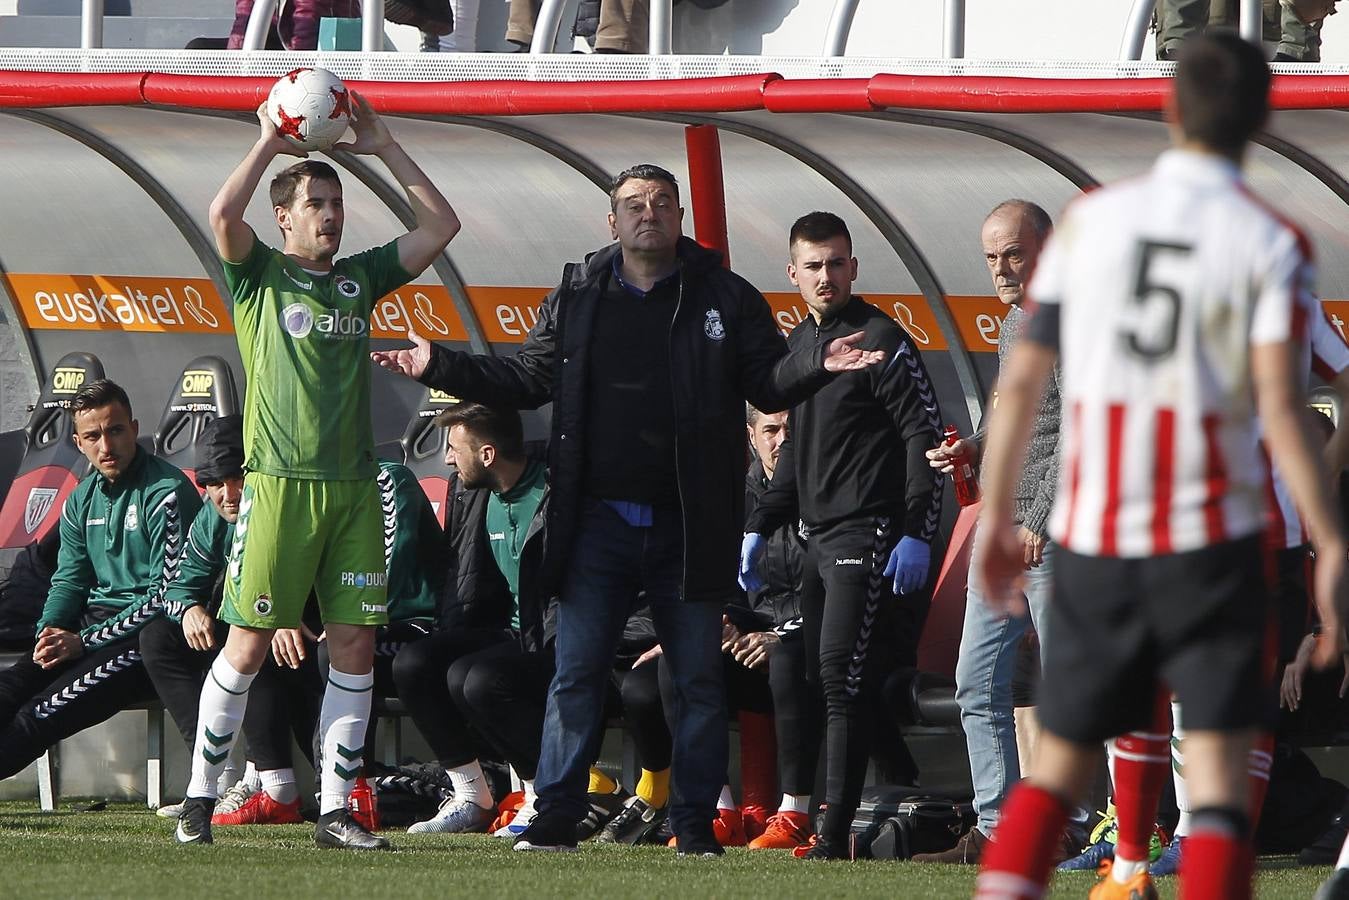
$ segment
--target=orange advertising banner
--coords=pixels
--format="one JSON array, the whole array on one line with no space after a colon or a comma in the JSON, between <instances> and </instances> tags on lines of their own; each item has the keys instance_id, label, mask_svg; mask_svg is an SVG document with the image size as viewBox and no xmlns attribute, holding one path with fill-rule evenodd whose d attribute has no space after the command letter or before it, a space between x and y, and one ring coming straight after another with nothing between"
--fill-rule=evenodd
<instances>
[{"instance_id":1,"label":"orange advertising banner","mask_svg":"<svg viewBox=\"0 0 1349 900\"><path fill-rule=\"evenodd\" d=\"M11 273L3 275L27 328L50 330L117 330L137 332L233 334L231 318L213 283L205 278ZM410 324L432 341L466 341L469 334L445 286L409 284L379 299L372 309L370 327L373 339L404 339ZM550 288L541 287L470 286L469 301L489 343L521 344L537 320L539 307ZM963 345L973 352L995 352L1006 306L993 296L948 295L946 299ZM943 351L949 347L925 298L916 294L865 294L866 300L899 323L922 350ZM805 303L796 292L765 293L780 331L788 334L809 314ZM1322 301L1336 330L1349 342L1349 300Z\"/></svg>"},{"instance_id":2,"label":"orange advertising banner","mask_svg":"<svg viewBox=\"0 0 1349 900\"><path fill-rule=\"evenodd\" d=\"M193 333L233 333L230 317L211 281L204 278L163 278L131 276L38 274L8 274L5 279L29 329L82 330L114 330L140 332Z\"/></svg>"},{"instance_id":3,"label":"orange advertising banner","mask_svg":"<svg viewBox=\"0 0 1349 900\"><path fill-rule=\"evenodd\" d=\"M1328 316L1331 325L1337 330L1341 337L1349 344L1349 300L1324 300L1322 304Z\"/></svg>"}]
</instances>

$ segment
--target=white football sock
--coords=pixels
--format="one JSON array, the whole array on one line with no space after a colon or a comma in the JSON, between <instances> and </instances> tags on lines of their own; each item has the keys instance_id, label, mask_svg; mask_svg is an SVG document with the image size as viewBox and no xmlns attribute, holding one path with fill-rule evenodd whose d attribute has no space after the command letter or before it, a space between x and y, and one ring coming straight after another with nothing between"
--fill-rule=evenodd
<instances>
[{"instance_id":1,"label":"white football sock","mask_svg":"<svg viewBox=\"0 0 1349 900\"><path fill-rule=\"evenodd\" d=\"M281 803L290 803L297 799L298 791L295 772L293 768L284 768L261 771L260 776L261 788L274 800Z\"/></svg>"},{"instance_id":2,"label":"white football sock","mask_svg":"<svg viewBox=\"0 0 1349 900\"><path fill-rule=\"evenodd\" d=\"M1184 770L1184 730L1182 726L1181 709L1180 704L1173 700L1172 705L1172 720L1173 724L1171 745L1172 755L1173 782L1177 806L1180 813L1174 836L1178 838L1188 835L1191 825L1192 812Z\"/></svg>"},{"instance_id":3,"label":"white football sock","mask_svg":"<svg viewBox=\"0 0 1349 900\"><path fill-rule=\"evenodd\" d=\"M360 772L363 760L365 737L370 713L374 670L361 674L348 674L331 667L321 706L319 728L322 739L322 769L320 777L320 814L325 815L345 808L355 780Z\"/></svg>"},{"instance_id":4,"label":"white football sock","mask_svg":"<svg viewBox=\"0 0 1349 900\"><path fill-rule=\"evenodd\" d=\"M244 771L240 779L241 783L255 791L260 790L264 787L259 771L253 761L247 761Z\"/></svg>"},{"instance_id":5,"label":"white football sock","mask_svg":"<svg viewBox=\"0 0 1349 900\"><path fill-rule=\"evenodd\" d=\"M494 804L491 792L487 785L485 776L477 759L463 765L445 769L451 780L454 798L472 802L484 809L490 809Z\"/></svg>"},{"instance_id":6,"label":"white football sock","mask_svg":"<svg viewBox=\"0 0 1349 900\"><path fill-rule=\"evenodd\" d=\"M799 795L783 794L779 806L778 811L805 814L809 813L809 807L810 799L809 795Z\"/></svg>"},{"instance_id":7,"label":"white football sock","mask_svg":"<svg viewBox=\"0 0 1349 900\"><path fill-rule=\"evenodd\" d=\"M724 785L721 791L717 805L719 809L736 809L738 808L729 785Z\"/></svg>"},{"instance_id":8,"label":"white football sock","mask_svg":"<svg viewBox=\"0 0 1349 900\"><path fill-rule=\"evenodd\" d=\"M248 691L255 676L240 673L231 665L222 651L215 659L204 682L199 704L198 728L194 746L190 778L186 793L190 797L215 799L219 796L218 779L226 764L240 728L248 700Z\"/></svg>"}]
</instances>

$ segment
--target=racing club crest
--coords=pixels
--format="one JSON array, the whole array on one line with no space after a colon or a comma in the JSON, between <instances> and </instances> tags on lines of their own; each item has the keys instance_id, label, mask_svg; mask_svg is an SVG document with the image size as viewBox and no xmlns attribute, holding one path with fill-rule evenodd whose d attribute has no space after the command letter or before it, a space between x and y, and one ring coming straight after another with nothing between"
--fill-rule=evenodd
<instances>
[{"instance_id":1,"label":"racing club crest","mask_svg":"<svg viewBox=\"0 0 1349 900\"><path fill-rule=\"evenodd\" d=\"M35 487L30 490L26 503L24 518L24 526L27 533L33 534L45 518L52 507L58 492L57 488L41 487Z\"/></svg>"},{"instance_id":2,"label":"racing club crest","mask_svg":"<svg viewBox=\"0 0 1349 900\"><path fill-rule=\"evenodd\" d=\"M707 310L704 325L704 331L708 338L714 341L722 341L725 336L725 329L718 309L713 309Z\"/></svg>"},{"instance_id":3,"label":"racing club crest","mask_svg":"<svg viewBox=\"0 0 1349 900\"><path fill-rule=\"evenodd\" d=\"M344 276L339 275L335 280L335 285L340 293L347 299L353 299L359 295L361 289L358 283Z\"/></svg>"}]
</instances>

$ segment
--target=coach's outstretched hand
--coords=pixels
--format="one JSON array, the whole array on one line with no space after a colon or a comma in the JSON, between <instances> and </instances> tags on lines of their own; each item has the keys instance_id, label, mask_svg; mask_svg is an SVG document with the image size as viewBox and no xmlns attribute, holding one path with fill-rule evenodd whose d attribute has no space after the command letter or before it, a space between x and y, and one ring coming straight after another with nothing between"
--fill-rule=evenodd
<instances>
[{"instance_id":1,"label":"coach's outstretched hand","mask_svg":"<svg viewBox=\"0 0 1349 900\"><path fill-rule=\"evenodd\" d=\"M827 371L837 373L862 369L883 361L886 353L881 350L862 350L855 346L864 336L864 332L859 331L831 341L826 348L823 363L824 367Z\"/></svg>"},{"instance_id":2,"label":"coach's outstretched hand","mask_svg":"<svg viewBox=\"0 0 1349 900\"><path fill-rule=\"evenodd\" d=\"M418 380L425 372L430 360L432 351L430 341L418 334L413 326L409 325L408 337L414 346L410 348L386 351L371 351L371 360L380 366Z\"/></svg>"}]
</instances>

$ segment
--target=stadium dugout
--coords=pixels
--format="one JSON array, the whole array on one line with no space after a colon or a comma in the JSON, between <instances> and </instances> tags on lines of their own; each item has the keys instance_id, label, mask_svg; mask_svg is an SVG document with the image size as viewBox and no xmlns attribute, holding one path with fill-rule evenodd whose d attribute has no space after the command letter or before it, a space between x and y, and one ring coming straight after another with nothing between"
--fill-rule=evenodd
<instances>
[{"instance_id":1,"label":"stadium dugout","mask_svg":"<svg viewBox=\"0 0 1349 900\"><path fill-rule=\"evenodd\" d=\"M933 379L943 419L967 434L983 417L993 385L1001 305L990 293L976 228L989 209L1008 196L1028 197L1055 211L1084 189L1144 170L1167 140L1160 115L1170 65L1131 61L1040 65L837 57L654 56L650 57L473 56L45 50L0 49L0 197L0 304L32 386L27 397L4 397L5 404L27 404L66 354L89 353L129 392L143 421L163 407L167 383L201 357L218 357L237 378L240 370L223 276L210 242L206 208L257 127L253 112L277 77L298 66L321 64L368 97L463 216L464 232L416 282L380 300L368 325L377 348L402 345L409 323L436 340L479 352L510 354L519 346L562 266L609 240L603 217L610 177L634 161L653 161L678 175L688 213L684 228L764 291L784 332L806 313L784 275L787 228L804 211L829 208L849 222L861 268L855 291L896 319L918 343ZM1330 320L1342 330L1348 314L1349 264L1339 227L1349 198L1349 145L1342 140L1349 74L1329 72L1275 77L1273 121L1257 140L1248 168L1252 185L1305 227L1320 249L1319 285ZM921 725L954 725L949 685L963 614L969 516L948 496L943 529L950 544L922 644L910 718ZM424 423L444 399L405 379L373 373L376 442L383 454L410 461L425 484L434 485L441 448ZM344 242L348 249L373 245L411 221L403 196L381 170L354 156L330 152L352 202ZM33 434L0 434L1 520L22 526L7 532L9 553L44 526L30 490L9 488L41 444ZM527 416L527 438L546 435L548 410ZM260 192L247 214L259 226L272 215ZM140 760L123 772L140 791Z\"/></svg>"}]
</instances>

